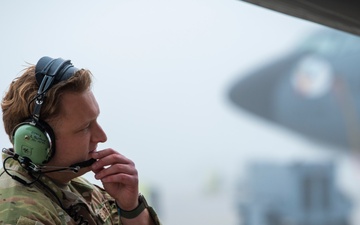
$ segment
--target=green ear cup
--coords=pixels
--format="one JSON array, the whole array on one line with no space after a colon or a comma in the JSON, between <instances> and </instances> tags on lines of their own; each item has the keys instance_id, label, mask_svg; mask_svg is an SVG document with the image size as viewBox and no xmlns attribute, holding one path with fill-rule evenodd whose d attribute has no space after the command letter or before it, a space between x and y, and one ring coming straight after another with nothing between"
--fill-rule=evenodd
<instances>
[{"instance_id":1,"label":"green ear cup","mask_svg":"<svg viewBox=\"0 0 360 225\"><path fill-rule=\"evenodd\" d=\"M20 155L20 156L29 158L33 163L38 164L43 164L47 162L51 156L51 140L47 133L42 131L42 130L35 126L30 124L21 124L15 131L13 137L14 150L16 154Z\"/></svg>"}]
</instances>

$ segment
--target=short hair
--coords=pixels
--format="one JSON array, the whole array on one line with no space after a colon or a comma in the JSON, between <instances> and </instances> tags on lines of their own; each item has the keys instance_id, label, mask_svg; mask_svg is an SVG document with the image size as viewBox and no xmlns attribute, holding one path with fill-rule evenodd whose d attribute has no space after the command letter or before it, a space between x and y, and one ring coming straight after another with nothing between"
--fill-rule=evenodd
<instances>
[{"instance_id":1,"label":"short hair","mask_svg":"<svg viewBox=\"0 0 360 225\"><path fill-rule=\"evenodd\" d=\"M3 116L3 120L5 131L8 135L10 140L14 128L20 123L31 117L34 109L35 104L33 101L37 94L40 85L36 82L35 73L35 66L33 65L28 67L22 75L14 79L10 85L2 100L1 105ZM81 69L68 79L55 84L47 91L45 100L41 109L40 118L43 121L47 121L55 119L59 114L61 112L60 105L62 94L69 92L81 93L91 88L92 80L92 75L90 71L85 69Z\"/></svg>"}]
</instances>

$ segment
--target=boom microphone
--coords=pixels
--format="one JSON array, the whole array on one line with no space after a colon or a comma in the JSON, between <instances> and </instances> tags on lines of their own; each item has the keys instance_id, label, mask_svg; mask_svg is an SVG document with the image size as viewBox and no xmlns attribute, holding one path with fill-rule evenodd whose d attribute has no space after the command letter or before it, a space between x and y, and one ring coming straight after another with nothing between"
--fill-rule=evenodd
<instances>
[{"instance_id":1,"label":"boom microphone","mask_svg":"<svg viewBox=\"0 0 360 225\"><path fill-rule=\"evenodd\" d=\"M68 167L49 166L43 165L38 165L33 163L29 158L21 156L9 149L4 148L3 147L2 152L8 155L15 160L19 162L21 166L30 171L35 172L41 173L62 172L71 171L75 173L79 172L80 169L86 167L91 166L97 160L92 158L88 160L73 164Z\"/></svg>"},{"instance_id":2,"label":"boom microphone","mask_svg":"<svg viewBox=\"0 0 360 225\"><path fill-rule=\"evenodd\" d=\"M59 171L65 172L66 171L71 171L75 173L79 172L80 169L83 168L91 166L95 161L96 163L96 159L91 158L91 159L77 163L73 164L68 167L58 167L54 170L46 170L49 168L51 169L51 167L47 166L43 166L40 172L47 173ZM52 168L56 168L57 167L52 167Z\"/></svg>"},{"instance_id":3,"label":"boom microphone","mask_svg":"<svg viewBox=\"0 0 360 225\"><path fill-rule=\"evenodd\" d=\"M47 173L54 172L63 171L61 172L71 171L75 173L79 172L80 169L83 168L90 166L96 161L95 159L91 158L91 159L77 163L74 164L69 166L70 167L64 167L46 166L41 166L39 171L43 173Z\"/></svg>"}]
</instances>

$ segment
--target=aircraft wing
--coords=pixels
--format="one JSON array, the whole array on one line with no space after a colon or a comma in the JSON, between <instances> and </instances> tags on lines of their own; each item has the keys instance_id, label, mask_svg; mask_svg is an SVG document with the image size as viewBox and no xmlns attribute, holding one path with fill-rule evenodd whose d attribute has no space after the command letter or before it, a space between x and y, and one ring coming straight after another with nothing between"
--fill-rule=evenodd
<instances>
[{"instance_id":1,"label":"aircraft wing","mask_svg":"<svg viewBox=\"0 0 360 225\"><path fill-rule=\"evenodd\" d=\"M300 18L320 24L333 28L354 34L360 36L360 1L350 0L281 0L242 0L242 1L254 4L260 6L283 13Z\"/></svg>"}]
</instances>

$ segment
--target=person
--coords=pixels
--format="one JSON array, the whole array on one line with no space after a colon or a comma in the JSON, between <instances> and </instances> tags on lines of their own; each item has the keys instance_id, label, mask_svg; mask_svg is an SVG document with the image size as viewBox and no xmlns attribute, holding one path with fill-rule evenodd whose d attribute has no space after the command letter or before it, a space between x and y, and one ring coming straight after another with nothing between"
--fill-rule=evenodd
<instances>
[{"instance_id":1,"label":"person","mask_svg":"<svg viewBox=\"0 0 360 225\"><path fill-rule=\"evenodd\" d=\"M13 80L3 98L1 104L5 131L11 140L12 148L3 148L3 166L0 172L0 224L10 224L29 225L33 224L60 225L88 224L155 225L160 224L159 218L153 208L148 205L143 195L139 193L139 185L138 173L133 161L111 148L99 150L97 144L106 142L107 136L97 120L100 112L99 106L92 91L92 73L86 69L79 69L73 66L70 60L45 56L40 59L36 65L30 65L22 75ZM91 171L95 174L95 178L101 181L102 187L92 184L80 175Z\"/></svg>"}]
</instances>

